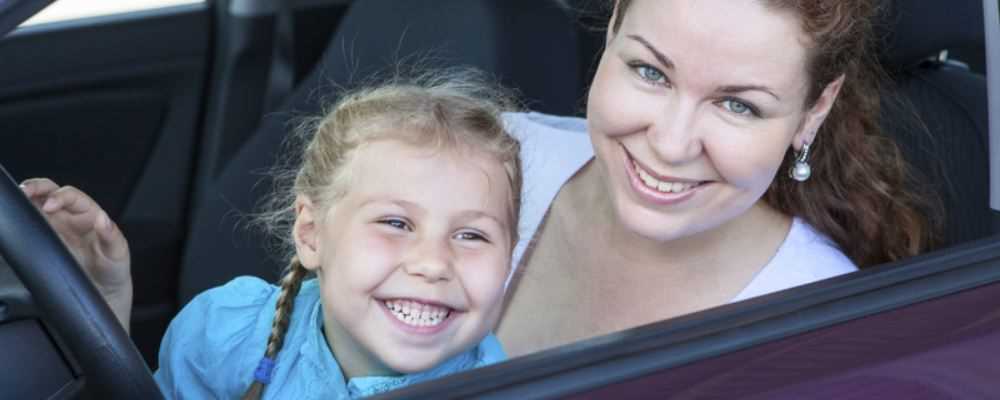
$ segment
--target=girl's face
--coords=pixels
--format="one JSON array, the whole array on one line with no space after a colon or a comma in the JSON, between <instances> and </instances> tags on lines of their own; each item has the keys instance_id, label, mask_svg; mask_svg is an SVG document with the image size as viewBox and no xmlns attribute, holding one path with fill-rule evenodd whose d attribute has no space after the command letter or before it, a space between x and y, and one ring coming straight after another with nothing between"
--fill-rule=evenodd
<instances>
[{"instance_id":1,"label":"girl's face","mask_svg":"<svg viewBox=\"0 0 1000 400\"><path fill-rule=\"evenodd\" d=\"M789 147L799 148L811 140L836 96L840 81L829 86L815 106L807 110L806 40L795 15L766 9L759 0L634 0L617 32L610 32L589 96L588 116L591 139L621 225L644 237L663 242L708 231L740 216L758 202L772 182Z\"/></svg>"},{"instance_id":2,"label":"girl's face","mask_svg":"<svg viewBox=\"0 0 1000 400\"><path fill-rule=\"evenodd\" d=\"M517 223L508 219L508 204L511 198L508 180L501 164L482 154L417 148L394 140L381 140L355 150L346 195L325 211L302 197L297 203L297 218L294 230L298 253L303 266L317 272L321 289L326 338L348 377L416 372L432 367L480 342L495 325L501 308L504 282L508 273L512 246L510 233Z\"/></svg>"}]
</instances>

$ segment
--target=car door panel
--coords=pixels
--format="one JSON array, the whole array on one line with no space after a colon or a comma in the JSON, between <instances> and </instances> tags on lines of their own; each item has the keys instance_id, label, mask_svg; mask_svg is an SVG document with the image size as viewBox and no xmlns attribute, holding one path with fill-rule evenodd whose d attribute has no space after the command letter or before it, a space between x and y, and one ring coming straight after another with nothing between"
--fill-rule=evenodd
<instances>
[{"instance_id":1,"label":"car door panel","mask_svg":"<svg viewBox=\"0 0 1000 400\"><path fill-rule=\"evenodd\" d=\"M50 177L58 183L79 187L99 201L128 237L132 253L135 300L131 330L137 343L150 362L154 360L159 338L176 309L176 274L186 230L186 213L198 149L200 121L210 52L211 14L206 4L198 4L20 28L0 44L0 161L17 180L38 176Z\"/></svg>"}]
</instances>

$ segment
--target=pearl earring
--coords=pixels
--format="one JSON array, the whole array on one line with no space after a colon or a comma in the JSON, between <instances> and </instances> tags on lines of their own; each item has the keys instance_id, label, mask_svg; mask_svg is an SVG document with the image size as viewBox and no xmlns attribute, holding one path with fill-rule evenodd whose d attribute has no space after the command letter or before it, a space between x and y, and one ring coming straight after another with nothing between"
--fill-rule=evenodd
<instances>
[{"instance_id":1,"label":"pearl earring","mask_svg":"<svg viewBox=\"0 0 1000 400\"><path fill-rule=\"evenodd\" d=\"M809 143L804 143L801 151L798 152L796 159L793 165L789 170L789 177L799 182L803 182L809 179L811 175L811 168L807 161L809 150Z\"/></svg>"}]
</instances>

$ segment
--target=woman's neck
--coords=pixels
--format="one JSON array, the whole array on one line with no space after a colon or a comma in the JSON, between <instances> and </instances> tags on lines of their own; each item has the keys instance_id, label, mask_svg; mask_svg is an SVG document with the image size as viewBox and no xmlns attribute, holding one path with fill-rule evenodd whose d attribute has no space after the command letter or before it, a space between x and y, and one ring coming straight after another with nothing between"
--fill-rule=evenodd
<instances>
[{"instance_id":1,"label":"woman's neck","mask_svg":"<svg viewBox=\"0 0 1000 400\"><path fill-rule=\"evenodd\" d=\"M605 259L605 265L627 265L637 278L660 276L672 282L692 282L696 288L699 281L717 282L721 279L740 278L736 267L752 269L754 273L767 263L784 240L790 228L791 218L773 209L761 200L739 216L715 228L666 242L654 240L637 234L623 225L619 219L606 184L598 166L591 162L569 185L568 201L572 206L563 214L566 222L572 232L590 235L589 243L601 243L599 255ZM591 216L586 221L580 220L581 215ZM621 269L616 269L608 273L621 274Z\"/></svg>"}]
</instances>

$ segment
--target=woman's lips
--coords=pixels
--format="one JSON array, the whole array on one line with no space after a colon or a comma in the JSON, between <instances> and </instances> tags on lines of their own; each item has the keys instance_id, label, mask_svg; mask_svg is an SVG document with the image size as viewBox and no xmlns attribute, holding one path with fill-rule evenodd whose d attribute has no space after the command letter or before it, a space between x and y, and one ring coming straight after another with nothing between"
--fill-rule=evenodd
<instances>
[{"instance_id":1,"label":"woman's lips","mask_svg":"<svg viewBox=\"0 0 1000 400\"><path fill-rule=\"evenodd\" d=\"M681 203L687 200L711 182L668 177L656 174L646 169L637 161L633 159L630 153L623 147L626 173L631 187L641 199L659 205L671 205Z\"/></svg>"}]
</instances>

